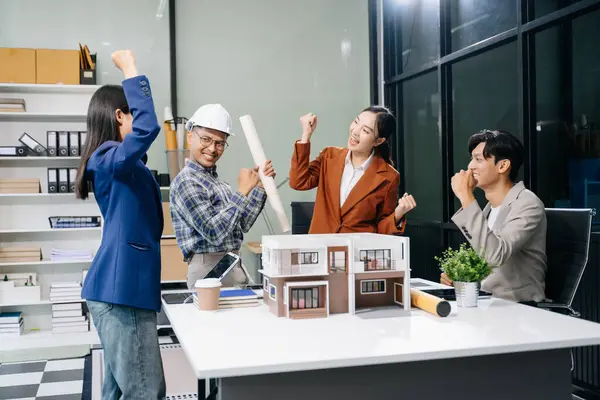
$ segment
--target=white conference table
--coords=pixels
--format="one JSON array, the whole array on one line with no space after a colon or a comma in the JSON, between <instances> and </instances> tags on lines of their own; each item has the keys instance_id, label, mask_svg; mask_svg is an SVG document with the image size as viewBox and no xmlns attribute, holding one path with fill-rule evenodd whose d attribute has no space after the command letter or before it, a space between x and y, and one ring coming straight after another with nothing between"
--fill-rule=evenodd
<instances>
[{"instance_id":1,"label":"white conference table","mask_svg":"<svg viewBox=\"0 0 600 400\"><path fill-rule=\"evenodd\" d=\"M199 381L217 378L219 398L223 400L296 399L421 399L467 400L483 398L487 400L526 399L571 399L571 348L600 344L600 324L498 299L480 300L477 308L458 308L453 301L451 314L443 319L414 308L409 314L399 308L379 310L357 315L339 314L320 319L292 320L273 316L266 306L203 312L191 304L162 305Z\"/></svg>"}]
</instances>

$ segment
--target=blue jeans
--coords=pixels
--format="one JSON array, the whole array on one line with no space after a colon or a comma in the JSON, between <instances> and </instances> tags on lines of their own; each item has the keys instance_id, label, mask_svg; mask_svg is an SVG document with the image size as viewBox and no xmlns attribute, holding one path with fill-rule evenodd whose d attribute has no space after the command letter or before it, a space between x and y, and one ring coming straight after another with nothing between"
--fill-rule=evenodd
<instances>
[{"instance_id":1,"label":"blue jeans","mask_svg":"<svg viewBox=\"0 0 600 400\"><path fill-rule=\"evenodd\" d=\"M103 347L105 371L102 389L102 400L135 399L145 400L166 399L166 386L157 332L157 316L156 311L87 300L88 307L91 314Z\"/></svg>"}]
</instances>

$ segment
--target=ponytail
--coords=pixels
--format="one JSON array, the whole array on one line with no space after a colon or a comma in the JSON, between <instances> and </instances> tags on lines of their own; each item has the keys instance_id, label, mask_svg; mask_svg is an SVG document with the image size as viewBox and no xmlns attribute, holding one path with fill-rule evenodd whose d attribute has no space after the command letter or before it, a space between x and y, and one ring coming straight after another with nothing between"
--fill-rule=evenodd
<instances>
[{"instance_id":1,"label":"ponytail","mask_svg":"<svg viewBox=\"0 0 600 400\"><path fill-rule=\"evenodd\" d=\"M389 164L390 166L394 167L394 163L392 157L391 150L391 146L388 139L378 146L376 148L376 152L379 156L383 158L385 162Z\"/></svg>"},{"instance_id":2,"label":"ponytail","mask_svg":"<svg viewBox=\"0 0 600 400\"><path fill-rule=\"evenodd\" d=\"M363 112L372 112L376 114L376 131L378 138L382 138L386 140L376 147L377 154L383 158L387 163L393 167L394 163L392 159L391 147L390 142L390 138L396 135L396 120L394 116L388 108L381 106L371 106L363 110Z\"/></svg>"}]
</instances>

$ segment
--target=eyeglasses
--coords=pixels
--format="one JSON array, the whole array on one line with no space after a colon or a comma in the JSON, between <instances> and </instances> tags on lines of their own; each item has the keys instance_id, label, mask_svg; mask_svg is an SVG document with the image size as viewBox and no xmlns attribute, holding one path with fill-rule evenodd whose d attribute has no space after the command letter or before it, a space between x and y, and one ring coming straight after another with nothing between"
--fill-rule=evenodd
<instances>
[{"instance_id":1,"label":"eyeglasses","mask_svg":"<svg viewBox=\"0 0 600 400\"><path fill-rule=\"evenodd\" d=\"M223 151L228 145L227 141L221 140L215 140L209 137L205 136L201 136L199 133L195 132L198 136L200 140L202 146L206 148L211 146L211 144L215 143L216 150L217 149Z\"/></svg>"}]
</instances>

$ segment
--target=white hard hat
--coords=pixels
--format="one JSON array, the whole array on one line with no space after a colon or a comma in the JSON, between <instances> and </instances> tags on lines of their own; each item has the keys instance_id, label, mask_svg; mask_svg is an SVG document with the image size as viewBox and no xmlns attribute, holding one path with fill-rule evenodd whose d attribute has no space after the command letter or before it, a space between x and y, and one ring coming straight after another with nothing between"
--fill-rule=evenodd
<instances>
[{"instance_id":1,"label":"white hard hat","mask_svg":"<svg viewBox=\"0 0 600 400\"><path fill-rule=\"evenodd\" d=\"M226 109L220 104L208 104L199 108L187 122L186 124L186 128L189 132L196 126L217 130L228 135L234 136L232 129L232 121L230 116Z\"/></svg>"}]
</instances>

